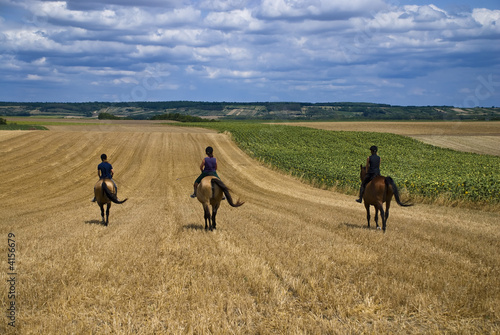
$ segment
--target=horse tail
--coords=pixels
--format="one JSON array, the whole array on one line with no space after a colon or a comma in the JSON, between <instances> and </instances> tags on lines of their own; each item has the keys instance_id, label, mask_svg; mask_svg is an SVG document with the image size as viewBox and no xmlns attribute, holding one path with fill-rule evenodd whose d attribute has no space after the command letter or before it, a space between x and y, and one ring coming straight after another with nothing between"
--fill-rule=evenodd
<instances>
[{"instance_id":1,"label":"horse tail","mask_svg":"<svg viewBox=\"0 0 500 335\"><path fill-rule=\"evenodd\" d=\"M407 201L406 202L402 202L400 199L400 197L399 192L395 183L391 177L387 177L385 178L385 182L386 188L391 185L395 199L398 205L405 207L413 206L414 204Z\"/></svg>"},{"instance_id":2,"label":"horse tail","mask_svg":"<svg viewBox=\"0 0 500 335\"><path fill-rule=\"evenodd\" d=\"M112 193L108 188L105 182L103 180L102 187L102 188L107 197L113 202L119 204L121 204L128 200L128 198L125 199L121 201L117 198L116 194Z\"/></svg>"},{"instance_id":3,"label":"horse tail","mask_svg":"<svg viewBox=\"0 0 500 335\"><path fill-rule=\"evenodd\" d=\"M243 202L238 199L238 200L235 204L233 201L228 188L220 179L214 178L211 180L212 186L212 190L214 185L215 184L221 188L229 204L233 207L238 207L244 204L244 202Z\"/></svg>"}]
</instances>

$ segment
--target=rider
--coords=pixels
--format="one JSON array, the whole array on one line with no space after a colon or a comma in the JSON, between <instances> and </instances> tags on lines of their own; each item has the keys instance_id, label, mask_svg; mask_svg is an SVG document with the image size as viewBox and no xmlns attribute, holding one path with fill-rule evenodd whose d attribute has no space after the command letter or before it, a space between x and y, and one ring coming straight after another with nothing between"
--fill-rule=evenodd
<instances>
[{"instance_id":1,"label":"rider","mask_svg":"<svg viewBox=\"0 0 500 335\"><path fill-rule=\"evenodd\" d=\"M213 155L213 148L209 146L210 147L207 147L205 151L207 155L202 161L201 165L200 166L201 173L194 183L194 192L191 196L191 198L195 198L196 194L197 188L202 179L207 176L214 176L220 179L216 172L217 168L217 164L216 159Z\"/></svg>"},{"instance_id":2,"label":"rider","mask_svg":"<svg viewBox=\"0 0 500 335\"><path fill-rule=\"evenodd\" d=\"M98 165L97 170L98 168L98 176L100 180L106 179L110 179L113 183L115 187L116 191L118 189L117 188L116 184L112 178L114 174L114 171L112 165L107 161L107 157L106 153L101 155L101 160L102 162ZM92 202L96 201L95 196Z\"/></svg>"},{"instance_id":3,"label":"rider","mask_svg":"<svg viewBox=\"0 0 500 335\"><path fill-rule=\"evenodd\" d=\"M375 146L370 147L371 155L367 158L366 169L366 174L364 180L363 180L360 188L359 197L356 201L361 204L364 191L366 186L372 179L380 174L380 166L381 158L377 154L378 148Z\"/></svg>"}]
</instances>

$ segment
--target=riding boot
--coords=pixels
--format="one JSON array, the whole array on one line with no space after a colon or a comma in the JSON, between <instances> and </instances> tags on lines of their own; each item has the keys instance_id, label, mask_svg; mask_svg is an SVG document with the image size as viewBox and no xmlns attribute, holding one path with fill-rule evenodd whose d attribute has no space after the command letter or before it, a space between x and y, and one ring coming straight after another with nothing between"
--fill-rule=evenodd
<instances>
[{"instance_id":1,"label":"riding boot","mask_svg":"<svg viewBox=\"0 0 500 335\"><path fill-rule=\"evenodd\" d=\"M361 186L359 194L359 199L355 200L357 201L355 202L362 203L362 199L365 187L363 186Z\"/></svg>"},{"instance_id":2,"label":"riding boot","mask_svg":"<svg viewBox=\"0 0 500 335\"><path fill-rule=\"evenodd\" d=\"M195 183L194 186L194 191L192 195L189 197L193 198L196 198L196 193L198 185L198 183Z\"/></svg>"}]
</instances>

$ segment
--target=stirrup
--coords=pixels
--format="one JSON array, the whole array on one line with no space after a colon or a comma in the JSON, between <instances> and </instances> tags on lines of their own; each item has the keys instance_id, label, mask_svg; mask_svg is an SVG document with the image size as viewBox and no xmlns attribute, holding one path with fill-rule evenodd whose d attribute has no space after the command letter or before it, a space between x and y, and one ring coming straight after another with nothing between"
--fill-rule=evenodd
<instances>
[{"instance_id":1,"label":"stirrup","mask_svg":"<svg viewBox=\"0 0 500 335\"><path fill-rule=\"evenodd\" d=\"M355 200L357 201L355 202L362 203L362 198L360 198Z\"/></svg>"},{"instance_id":2,"label":"stirrup","mask_svg":"<svg viewBox=\"0 0 500 335\"><path fill-rule=\"evenodd\" d=\"M195 195L194 193L189 196L192 198L196 198L196 193Z\"/></svg>"}]
</instances>

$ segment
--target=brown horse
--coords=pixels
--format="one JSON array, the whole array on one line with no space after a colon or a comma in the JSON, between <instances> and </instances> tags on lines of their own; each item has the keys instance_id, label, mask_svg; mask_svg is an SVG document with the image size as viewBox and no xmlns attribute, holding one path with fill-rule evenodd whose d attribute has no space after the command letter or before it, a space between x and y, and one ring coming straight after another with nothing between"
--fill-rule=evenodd
<instances>
[{"instance_id":1,"label":"brown horse","mask_svg":"<svg viewBox=\"0 0 500 335\"><path fill-rule=\"evenodd\" d=\"M213 176L208 176L203 178L197 188L196 195L199 202L202 203L204 209L205 229L210 229L211 231L216 228L216 214L223 196L225 196L229 204L233 207L239 207L245 203L239 200L235 203L234 203L227 187L221 180ZM212 207L212 214L210 214L210 204Z\"/></svg>"},{"instance_id":2,"label":"brown horse","mask_svg":"<svg viewBox=\"0 0 500 335\"><path fill-rule=\"evenodd\" d=\"M115 184L109 179L103 179L105 180L100 180L95 184L94 188L95 198L101 210L102 222L106 227L109 222L109 211L111 206L111 202L121 204L128 200L127 199L121 200L123 201L118 200L117 195L117 190ZM106 220L104 214L104 204L108 205L107 206L106 211Z\"/></svg>"},{"instance_id":3,"label":"brown horse","mask_svg":"<svg viewBox=\"0 0 500 335\"><path fill-rule=\"evenodd\" d=\"M380 175L373 178L366 186L363 196L364 204L366 209L368 228L370 227L370 205L375 206L375 217L376 227L380 229L378 222L378 212L380 211L382 222L382 228L385 233L386 227L386 223L389 216L389 211L392 198L394 196L398 205L406 207L414 205L407 202L401 202L398 190L395 183L391 177L385 177ZM361 164L360 171L360 176L362 182L364 180L366 173L366 168ZM383 206L384 201L386 204L385 212Z\"/></svg>"}]
</instances>

